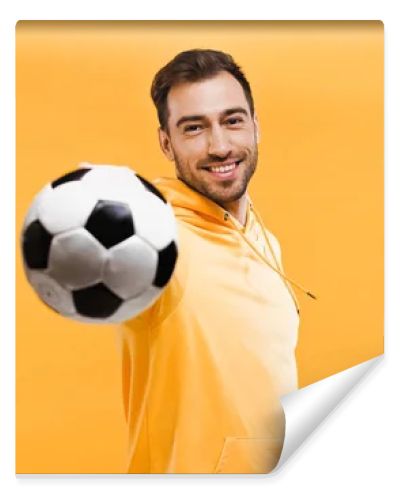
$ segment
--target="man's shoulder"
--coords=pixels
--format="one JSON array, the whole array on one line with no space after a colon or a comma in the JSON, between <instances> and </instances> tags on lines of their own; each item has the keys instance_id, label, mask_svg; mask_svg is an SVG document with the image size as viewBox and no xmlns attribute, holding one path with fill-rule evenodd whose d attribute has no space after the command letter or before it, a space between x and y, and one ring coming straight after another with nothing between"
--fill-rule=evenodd
<instances>
[{"instance_id":1,"label":"man's shoulder","mask_svg":"<svg viewBox=\"0 0 400 500\"><path fill-rule=\"evenodd\" d=\"M281 260L281 247L279 241L277 237L270 229L265 226L263 226L267 237L271 245L274 252L279 259L280 262Z\"/></svg>"},{"instance_id":2,"label":"man's shoulder","mask_svg":"<svg viewBox=\"0 0 400 500\"><path fill-rule=\"evenodd\" d=\"M280 244L278 238L275 233L271 231L268 227L264 226L263 226L266 233L269 238L276 244L280 246Z\"/></svg>"}]
</instances>

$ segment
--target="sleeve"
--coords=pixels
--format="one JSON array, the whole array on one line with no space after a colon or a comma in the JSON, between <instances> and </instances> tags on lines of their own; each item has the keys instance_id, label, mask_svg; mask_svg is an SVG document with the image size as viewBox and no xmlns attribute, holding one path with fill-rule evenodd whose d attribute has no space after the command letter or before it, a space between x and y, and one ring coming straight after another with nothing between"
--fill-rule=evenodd
<instances>
[{"instance_id":1,"label":"sleeve","mask_svg":"<svg viewBox=\"0 0 400 500\"><path fill-rule=\"evenodd\" d=\"M148 350L147 341L148 333L155 330L159 325L163 324L170 314L176 309L182 298L186 287L187 273L188 266L187 262L188 254L180 249L175 268L170 280L160 295L153 304L134 317L118 325L117 330L117 347L121 356L122 364L122 392L124 411L127 422L132 418L132 397L131 393L133 385L140 384L141 379L144 385L145 372L144 374L145 361L150 355Z\"/></svg>"}]
</instances>

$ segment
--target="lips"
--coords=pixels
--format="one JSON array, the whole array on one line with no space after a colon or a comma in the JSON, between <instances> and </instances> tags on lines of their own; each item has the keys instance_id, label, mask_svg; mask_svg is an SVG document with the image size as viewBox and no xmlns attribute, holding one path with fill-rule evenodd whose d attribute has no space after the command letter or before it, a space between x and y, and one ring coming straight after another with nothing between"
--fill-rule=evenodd
<instances>
[{"instance_id":1,"label":"lips","mask_svg":"<svg viewBox=\"0 0 400 500\"><path fill-rule=\"evenodd\" d=\"M201 167L203 169L213 173L227 173L234 170L239 164L239 163L243 161L243 157L242 159L235 160L231 160L228 162Z\"/></svg>"},{"instance_id":2,"label":"lips","mask_svg":"<svg viewBox=\"0 0 400 500\"><path fill-rule=\"evenodd\" d=\"M207 172L213 177L217 179L231 179L235 178L240 164L242 160L237 161L220 167L202 167Z\"/></svg>"}]
</instances>

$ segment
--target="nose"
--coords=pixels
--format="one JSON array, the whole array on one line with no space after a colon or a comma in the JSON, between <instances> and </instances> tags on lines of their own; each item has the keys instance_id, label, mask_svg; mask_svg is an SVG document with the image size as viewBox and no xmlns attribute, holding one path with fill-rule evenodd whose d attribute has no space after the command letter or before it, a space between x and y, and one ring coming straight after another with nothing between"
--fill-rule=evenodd
<instances>
[{"instance_id":1,"label":"nose","mask_svg":"<svg viewBox=\"0 0 400 500\"><path fill-rule=\"evenodd\" d=\"M231 150L231 146L229 142L229 139L222 127L217 125L210 130L209 139L208 152L210 156L227 157Z\"/></svg>"}]
</instances>

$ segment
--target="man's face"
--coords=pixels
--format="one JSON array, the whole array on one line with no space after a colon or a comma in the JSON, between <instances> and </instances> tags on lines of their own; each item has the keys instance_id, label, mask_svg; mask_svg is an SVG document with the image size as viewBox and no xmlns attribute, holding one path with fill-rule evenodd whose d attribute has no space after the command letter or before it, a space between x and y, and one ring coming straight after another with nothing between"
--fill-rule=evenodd
<instances>
[{"instance_id":1,"label":"man's face","mask_svg":"<svg viewBox=\"0 0 400 500\"><path fill-rule=\"evenodd\" d=\"M168 121L169 133L159 129L161 147L168 158L175 162L177 176L190 186L220 205L237 200L244 195L249 181L255 171L258 157L258 122L250 116L250 109L240 83L229 73L224 71L214 77L198 82L186 82L173 86L168 95L169 117Z\"/></svg>"}]
</instances>

